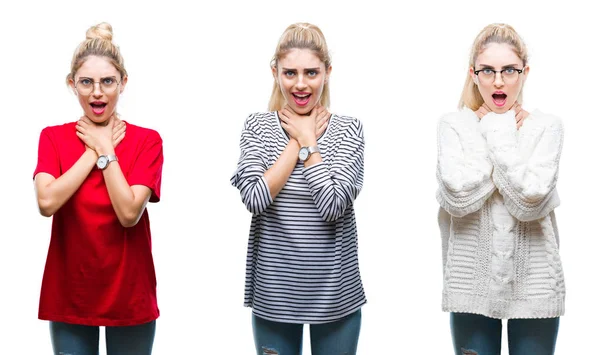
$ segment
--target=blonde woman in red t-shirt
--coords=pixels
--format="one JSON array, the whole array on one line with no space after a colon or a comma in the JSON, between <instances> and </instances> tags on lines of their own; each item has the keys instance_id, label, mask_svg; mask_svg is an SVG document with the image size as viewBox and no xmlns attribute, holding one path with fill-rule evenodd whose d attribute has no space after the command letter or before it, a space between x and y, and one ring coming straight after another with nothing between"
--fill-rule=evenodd
<instances>
[{"instance_id":1,"label":"blonde woman in red t-shirt","mask_svg":"<svg viewBox=\"0 0 600 355\"><path fill-rule=\"evenodd\" d=\"M128 354L151 354L155 330L155 321L159 315L156 298L156 280L152 256L149 220L146 203L159 201L163 158L161 137L156 131L133 125L119 119L116 110L119 97L127 84L127 74L119 49L112 41L112 27L105 22L87 30L86 38L75 51L67 81L83 110L83 115L78 121L44 128L40 136L38 161L34 176L38 206L41 214L53 218L51 237L40 296L39 319L50 321L50 333L55 354L97 355L99 347L99 326L106 326L107 355Z\"/></svg>"}]
</instances>

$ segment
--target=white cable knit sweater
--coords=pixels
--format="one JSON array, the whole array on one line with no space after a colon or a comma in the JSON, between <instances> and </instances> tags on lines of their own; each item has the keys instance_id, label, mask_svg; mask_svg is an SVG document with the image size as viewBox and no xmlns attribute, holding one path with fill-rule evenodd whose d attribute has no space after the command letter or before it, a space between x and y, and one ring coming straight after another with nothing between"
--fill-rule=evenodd
<instances>
[{"instance_id":1,"label":"white cable knit sweater","mask_svg":"<svg viewBox=\"0 0 600 355\"><path fill-rule=\"evenodd\" d=\"M563 128L559 118L536 111L531 113L521 128L517 131L514 110L501 114L489 113L480 121L473 111L468 109L441 117L438 127L438 159L437 174L439 186L437 198L440 205L439 222L442 237L444 270L443 311L473 313L499 319L522 318L544 318L557 317L564 314L565 284L558 248L558 233L553 209L560 203L556 189L559 161L563 138Z\"/></svg>"}]
</instances>

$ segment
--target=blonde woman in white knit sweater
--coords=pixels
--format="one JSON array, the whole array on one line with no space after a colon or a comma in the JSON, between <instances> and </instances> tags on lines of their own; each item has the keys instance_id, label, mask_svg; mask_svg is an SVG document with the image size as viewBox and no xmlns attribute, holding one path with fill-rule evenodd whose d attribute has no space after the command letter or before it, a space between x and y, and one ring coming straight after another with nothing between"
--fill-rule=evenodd
<instances>
[{"instance_id":1,"label":"blonde woman in white knit sweater","mask_svg":"<svg viewBox=\"0 0 600 355\"><path fill-rule=\"evenodd\" d=\"M508 342L511 355L535 354L540 355L553 354L558 331L559 318L564 312L565 286L558 245L559 241L554 209L560 204L556 187L563 136L563 127L560 119L536 110L530 113L521 108L522 90L529 71L527 52L524 42L512 27L504 24L493 24L484 28L474 41L470 58L470 66L460 103L460 111L440 118L438 129L438 160L437 173L439 185L437 196L440 206L439 223L442 236L444 273L443 310L451 313L451 330L456 354L500 354L502 327L502 319L508 319Z\"/></svg>"}]
</instances>

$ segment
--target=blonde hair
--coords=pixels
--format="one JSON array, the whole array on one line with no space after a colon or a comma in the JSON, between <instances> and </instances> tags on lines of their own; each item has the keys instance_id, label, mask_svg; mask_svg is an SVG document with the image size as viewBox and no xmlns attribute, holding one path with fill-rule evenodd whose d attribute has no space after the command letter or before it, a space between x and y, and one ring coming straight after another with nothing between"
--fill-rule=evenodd
<instances>
[{"instance_id":1,"label":"blonde hair","mask_svg":"<svg viewBox=\"0 0 600 355\"><path fill-rule=\"evenodd\" d=\"M325 38L321 30L315 25L308 23L297 23L289 26L284 32L280 38L273 57L271 61L271 67L277 69L278 61L282 58L292 49L307 49L312 50L315 54L324 64L327 70L331 65L331 60L330 55ZM273 89L269 103L269 111L274 111L282 109L285 103L285 99L277 81L274 77ZM329 82L325 82L320 101L321 105L328 108L330 104Z\"/></svg>"},{"instance_id":2,"label":"blonde hair","mask_svg":"<svg viewBox=\"0 0 600 355\"><path fill-rule=\"evenodd\" d=\"M89 28L86 33L86 39L78 45L73 56L71 64L71 70L66 79L68 85L69 80L73 80L77 71L89 56L97 56L107 58L120 74L122 79L127 76L127 72L124 66L124 62L119 49L112 41L113 33L111 24L104 22Z\"/></svg>"},{"instance_id":3,"label":"blonde hair","mask_svg":"<svg viewBox=\"0 0 600 355\"><path fill-rule=\"evenodd\" d=\"M528 55L526 45L522 39L510 25L497 23L488 25L479 33L474 42L471 50L470 57L469 67L474 69L476 60L479 54L483 52L489 43L497 43L501 44L505 43L511 46L516 55L523 61L523 65L526 66L528 61ZM478 88L470 74L467 72L467 76L459 103L459 109L467 107L474 111L478 109L484 102ZM517 97L517 102L522 103L522 90Z\"/></svg>"}]
</instances>

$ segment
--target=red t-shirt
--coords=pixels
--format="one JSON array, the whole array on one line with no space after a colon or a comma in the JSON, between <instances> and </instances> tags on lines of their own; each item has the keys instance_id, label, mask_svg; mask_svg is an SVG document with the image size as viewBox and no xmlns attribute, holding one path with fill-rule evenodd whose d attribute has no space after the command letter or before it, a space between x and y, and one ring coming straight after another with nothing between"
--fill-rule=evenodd
<instances>
[{"instance_id":1,"label":"red t-shirt","mask_svg":"<svg viewBox=\"0 0 600 355\"><path fill-rule=\"evenodd\" d=\"M141 324L157 319L159 315L156 297L156 282L154 265L151 250L151 237L148 211L144 210L141 219L134 227L126 228L121 225L112 206L104 180L102 171L94 167L79 189L53 216L51 239L41 289L39 319L77 324L101 326L121 326ZM119 164L129 185L144 185L152 190L150 202L159 202L163 160L162 139L156 131L126 123L126 136L115 150ZM37 167L34 174L45 172L57 178L70 169L85 151L85 145L76 135L76 122L44 128L40 136Z\"/></svg>"}]
</instances>

